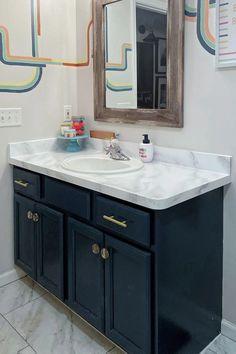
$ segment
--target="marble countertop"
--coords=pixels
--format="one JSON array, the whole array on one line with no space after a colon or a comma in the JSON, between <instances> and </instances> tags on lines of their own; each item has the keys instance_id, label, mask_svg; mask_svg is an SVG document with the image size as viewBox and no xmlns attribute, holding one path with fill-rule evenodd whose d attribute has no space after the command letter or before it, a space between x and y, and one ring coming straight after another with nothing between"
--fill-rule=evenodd
<instances>
[{"instance_id":1,"label":"marble countertop","mask_svg":"<svg viewBox=\"0 0 236 354\"><path fill-rule=\"evenodd\" d=\"M160 210L168 208L205 193L226 185L231 182L231 157L222 155L195 152L191 151L159 147L155 147L155 157L152 163L144 164L143 169L135 172L112 175L98 175L94 174L88 175L80 174L65 170L61 165L62 161L70 156L76 154L70 154L64 151L62 147L55 138L35 141L16 143L9 144L9 164L16 166L86 188L123 200L155 210ZM84 155L101 154L104 142L99 141L95 139L91 139L85 149L77 154ZM123 151L130 156L137 157L138 145L135 143L121 143Z\"/></svg>"}]
</instances>

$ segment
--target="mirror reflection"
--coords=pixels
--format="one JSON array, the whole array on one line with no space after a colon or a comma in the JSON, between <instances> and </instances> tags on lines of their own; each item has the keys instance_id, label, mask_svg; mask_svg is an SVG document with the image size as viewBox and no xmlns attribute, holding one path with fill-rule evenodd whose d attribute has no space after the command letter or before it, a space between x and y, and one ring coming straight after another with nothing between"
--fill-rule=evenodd
<instances>
[{"instance_id":1,"label":"mirror reflection","mask_svg":"<svg viewBox=\"0 0 236 354\"><path fill-rule=\"evenodd\" d=\"M168 0L121 0L105 6L105 61L106 107L120 109L167 109L167 30Z\"/></svg>"}]
</instances>

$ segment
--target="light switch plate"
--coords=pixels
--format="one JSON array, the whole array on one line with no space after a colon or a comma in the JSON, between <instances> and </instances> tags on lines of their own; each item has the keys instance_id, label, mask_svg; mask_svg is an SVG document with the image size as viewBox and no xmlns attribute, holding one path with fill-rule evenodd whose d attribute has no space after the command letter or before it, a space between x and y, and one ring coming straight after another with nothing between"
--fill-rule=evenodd
<instances>
[{"instance_id":1,"label":"light switch plate","mask_svg":"<svg viewBox=\"0 0 236 354\"><path fill-rule=\"evenodd\" d=\"M22 124L22 108L0 108L0 127L6 127L21 126Z\"/></svg>"}]
</instances>

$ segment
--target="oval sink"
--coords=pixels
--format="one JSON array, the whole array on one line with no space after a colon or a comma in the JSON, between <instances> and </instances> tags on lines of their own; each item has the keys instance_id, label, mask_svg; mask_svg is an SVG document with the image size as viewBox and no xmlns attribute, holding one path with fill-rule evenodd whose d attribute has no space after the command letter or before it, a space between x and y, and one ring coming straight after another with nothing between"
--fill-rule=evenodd
<instances>
[{"instance_id":1,"label":"oval sink","mask_svg":"<svg viewBox=\"0 0 236 354\"><path fill-rule=\"evenodd\" d=\"M67 170L80 173L93 174L111 174L124 173L136 171L143 167L143 163L141 161L132 158L128 161L113 160L109 157L102 155L97 156L77 156L68 158L61 163L62 167Z\"/></svg>"}]
</instances>

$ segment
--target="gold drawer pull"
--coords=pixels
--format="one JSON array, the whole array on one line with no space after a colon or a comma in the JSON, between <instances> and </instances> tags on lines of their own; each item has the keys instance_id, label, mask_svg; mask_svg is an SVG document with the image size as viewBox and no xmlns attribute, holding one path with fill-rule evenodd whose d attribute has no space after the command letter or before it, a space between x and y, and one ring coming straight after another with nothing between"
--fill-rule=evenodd
<instances>
[{"instance_id":1,"label":"gold drawer pull","mask_svg":"<svg viewBox=\"0 0 236 354\"><path fill-rule=\"evenodd\" d=\"M104 215L103 218L105 220L117 225L121 227L125 228L129 227L127 225L127 221L119 221L114 218L114 216L108 216Z\"/></svg>"},{"instance_id":2,"label":"gold drawer pull","mask_svg":"<svg viewBox=\"0 0 236 354\"><path fill-rule=\"evenodd\" d=\"M30 185L29 184L28 182L25 182L21 180L15 180L14 183L24 188L26 188Z\"/></svg>"},{"instance_id":3,"label":"gold drawer pull","mask_svg":"<svg viewBox=\"0 0 236 354\"><path fill-rule=\"evenodd\" d=\"M105 248L104 247L101 251L101 257L105 260L107 260L110 256L109 251Z\"/></svg>"}]
</instances>

